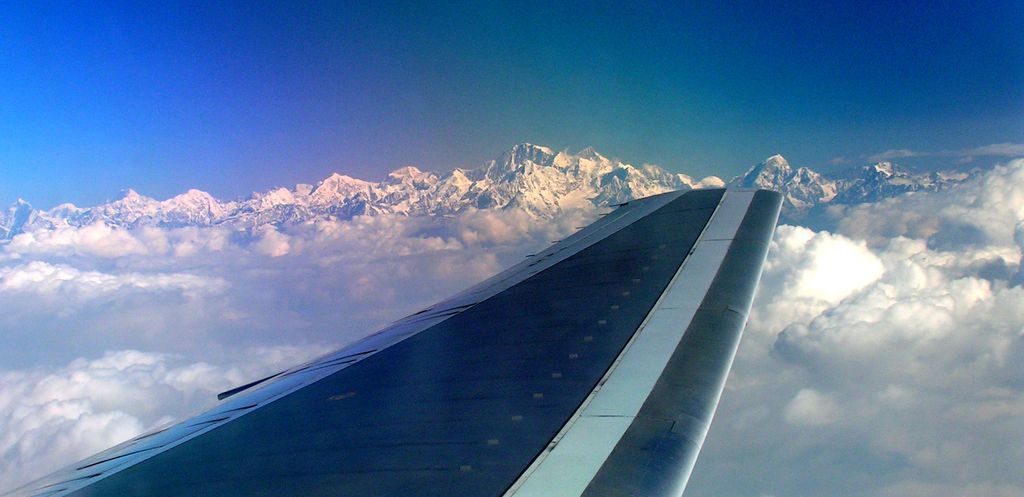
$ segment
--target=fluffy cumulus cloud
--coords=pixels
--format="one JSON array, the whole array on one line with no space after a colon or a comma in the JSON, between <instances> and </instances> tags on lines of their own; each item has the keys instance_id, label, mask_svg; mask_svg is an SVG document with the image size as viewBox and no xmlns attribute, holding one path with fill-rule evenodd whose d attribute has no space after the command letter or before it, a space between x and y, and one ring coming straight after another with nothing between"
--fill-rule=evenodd
<instances>
[{"instance_id":1,"label":"fluffy cumulus cloud","mask_svg":"<svg viewBox=\"0 0 1024 497\"><path fill-rule=\"evenodd\" d=\"M813 224L819 231L797 226L778 227L741 349L717 417L691 481L687 495L1024 496L1024 444L1024 291L1020 257L1024 242L1024 161L1011 161L946 192L906 195L872 204L832 208ZM598 214L584 209L541 224L520 211L473 211L451 218L376 216L313 222L246 233L194 228L121 230L97 225L21 235L0 248L0 332L13 347L0 355L0 488L56 467L212 401L213 393L348 342L479 280L587 224Z\"/></svg>"},{"instance_id":2,"label":"fluffy cumulus cloud","mask_svg":"<svg viewBox=\"0 0 1024 497\"><path fill-rule=\"evenodd\" d=\"M926 240L930 246L947 252L962 251L989 251L994 256L1014 261L1019 258L1015 236L1024 214L1024 170L1019 159L1004 165L1000 165L947 194L914 194L892 198L876 203L847 207L836 207L830 212L839 232L877 244L898 236Z\"/></svg>"},{"instance_id":3,"label":"fluffy cumulus cloud","mask_svg":"<svg viewBox=\"0 0 1024 497\"><path fill-rule=\"evenodd\" d=\"M116 293L122 290L154 292L179 291L187 295L194 296L208 292L215 293L222 291L226 285L223 280L207 278L181 273L168 274L164 273L152 274L130 273L112 274L95 271L83 271L65 264L51 264L41 261L32 261L25 264L11 267L0 267L0 292L30 294L42 297L59 296L65 305L71 300L89 300Z\"/></svg>"},{"instance_id":4,"label":"fluffy cumulus cloud","mask_svg":"<svg viewBox=\"0 0 1024 497\"><path fill-rule=\"evenodd\" d=\"M18 234L4 246L0 256L0 261L28 258L52 257L102 260L123 259L131 256L176 257L189 257L202 253L219 253L230 246L231 231L223 228L203 228L193 227L171 228L142 227L132 230L116 227L98 221L92 224L81 227L62 225L50 230L39 230Z\"/></svg>"},{"instance_id":5,"label":"fluffy cumulus cloud","mask_svg":"<svg viewBox=\"0 0 1024 497\"><path fill-rule=\"evenodd\" d=\"M75 254L105 258L147 253L151 249L138 237L134 236L126 230L115 228L101 222L79 228L64 225L54 230L43 230L17 235L5 248L5 252L10 255L29 254L67 255Z\"/></svg>"},{"instance_id":6,"label":"fluffy cumulus cloud","mask_svg":"<svg viewBox=\"0 0 1024 497\"><path fill-rule=\"evenodd\" d=\"M279 257L288 254L291 249L290 237L286 234L282 233L270 225L265 225L258 230L258 236L257 240L253 245L256 251L264 255L275 257Z\"/></svg>"},{"instance_id":7,"label":"fluffy cumulus cloud","mask_svg":"<svg viewBox=\"0 0 1024 497\"><path fill-rule=\"evenodd\" d=\"M6 488L31 480L70 462L90 455L211 403L217 393L277 369L285 368L324 351L317 347L277 347L240 350L238 358L216 365L204 362L190 362L179 356L130 350L108 352L94 359L77 359L55 369L34 368L25 370L0 371L0 479Z\"/></svg>"},{"instance_id":8,"label":"fluffy cumulus cloud","mask_svg":"<svg viewBox=\"0 0 1024 497\"><path fill-rule=\"evenodd\" d=\"M998 167L958 189L940 193L908 195L833 213L833 232L779 226L733 375L690 489L692 495L730 495L999 496L1024 495L1024 478L1018 468L1024 461L1024 341L1024 289L1019 285L1021 224L1024 219L1024 160Z\"/></svg>"}]
</instances>

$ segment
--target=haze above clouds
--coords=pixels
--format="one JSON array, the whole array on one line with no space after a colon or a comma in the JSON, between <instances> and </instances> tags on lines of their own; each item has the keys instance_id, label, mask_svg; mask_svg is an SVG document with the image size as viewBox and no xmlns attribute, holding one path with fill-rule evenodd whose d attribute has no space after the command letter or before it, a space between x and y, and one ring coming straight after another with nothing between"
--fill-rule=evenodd
<instances>
[{"instance_id":1,"label":"haze above clouds","mask_svg":"<svg viewBox=\"0 0 1024 497\"><path fill-rule=\"evenodd\" d=\"M715 422L691 482L687 495L951 495L1024 496L1020 465L1024 460L1024 293L1020 266L1024 234L1024 160L1013 160L945 192L918 193L855 206L832 206L820 221L823 231L784 225L777 230L750 322ZM280 230L268 227L244 241L221 228L115 228L101 224L20 235L0 249L0 325L9 344L0 354L0 446L0 488L11 487L167 421L213 403L216 393L327 351L488 276L594 219L597 209L567 211L551 223L540 223L516 210L475 210L447 219L385 215L302 224Z\"/></svg>"}]
</instances>

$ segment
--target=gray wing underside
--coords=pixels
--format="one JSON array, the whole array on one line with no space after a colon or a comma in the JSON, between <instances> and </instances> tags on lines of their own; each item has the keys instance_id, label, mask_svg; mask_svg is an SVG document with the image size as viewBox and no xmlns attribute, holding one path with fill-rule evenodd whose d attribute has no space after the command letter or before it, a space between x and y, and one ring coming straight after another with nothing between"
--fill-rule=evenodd
<instances>
[{"instance_id":1,"label":"gray wing underside","mask_svg":"<svg viewBox=\"0 0 1024 497\"><path fill-rule=\"evenodd\" d=\"M780 195L765 191L720 189L668 193L624 204L581 231L488 280L332 354L222 394L220 403L205 413L129 441L12 492L11 496L190 495L495 496L680 496L705 437L737 347L779 211Z\"/></svg>"}]
</instances>

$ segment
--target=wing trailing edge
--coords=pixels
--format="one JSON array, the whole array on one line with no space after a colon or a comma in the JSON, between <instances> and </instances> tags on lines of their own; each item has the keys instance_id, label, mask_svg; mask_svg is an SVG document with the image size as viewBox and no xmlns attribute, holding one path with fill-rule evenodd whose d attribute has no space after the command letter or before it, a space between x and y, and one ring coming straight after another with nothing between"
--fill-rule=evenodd
<instances>
[{"instance_id":1,"label":"wing trailing edge","mask_svg":"<svg viewBox=\"0 0 1024 497\"><path fill-rule=\"evenodd\" d=\"M556 497L681 496L702 445L730 369L751 304L780 207L780 197L771 191L728 190L689 254L636 333L599 384L549 447L505 496Z\"/></svg>"}]
</instances>

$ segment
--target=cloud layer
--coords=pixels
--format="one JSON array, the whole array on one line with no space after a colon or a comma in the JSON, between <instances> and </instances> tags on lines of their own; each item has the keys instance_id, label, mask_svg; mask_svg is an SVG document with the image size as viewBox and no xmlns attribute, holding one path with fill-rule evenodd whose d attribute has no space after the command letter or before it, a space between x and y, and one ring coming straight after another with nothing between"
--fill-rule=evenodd
<instances>
[{"instance_id":1,"label":"cloud layer","mask_svg":"<svg viewBox=\"0 0 1024 497\"><path fill-rule=\"evenodd\" d=\"M832 208L818 224L827 230L782 225L777 230L745 338L715 422L688 489L688 495L801 496L1024 495L1019 468L1024 461L1024 293L1020 254L1024 243L1024 160L1000 166L947 192L908 195L872 204ZM284 230L264 228L250 236L216 228L122 230L101 224L20 235L0 249L0 331L12 346L0 355L0 488L7 488L210 403L217 392L343 344L491 274L595 218L596 211L573 211L552 222L537 223L520 211L473 211L450 219L380 216L302 224Z\"/></svg>"},{"instance_id":2,"label":"cloud layer","mask_svg":"<svg viewBox=\"0 0 1024 497\"><path fill-rule=\"evenodd\" d=\"M522 211L470 211L455 218L424 218L384 215L341 221L316 221L280 230L267 226L249 235L220 228L122 229L100 223L20 234L0 248L0 332L8 345L0 350L0 490L7 489L124 440L152 426L212 404L216 393L303 361L311 355L327 352L483 279L594 219L596 211L569 211L554 222L538 222Z\"/></svg>"},{"instance_id":3,"label":"cloud layer","mask_svg":"<svg viewBox=\"0 0 1024 497\"><path fill-rule=\"evenodd\" d=\"M959 158L962 163L973 161L977 157L998 157L1011 158L1024 156L1024 144L1007 142L986 145L978 147L956 150L948 150L932 152L908 149L891 149L869 156L870 161L885 161L902 158L925 157L952 157Z\"/></svg>"},{"instance_id":4,"label":"cloud layer","mask_svg":"<svg viewBox=\"0 0 1024 497\"><path fill-rule=\"evenodd\" d=\"M1024 289L1016 281L1021 262L1020 225L1024 215L1024 160L999 167L951 192L905 196L834 213L838 233L779 226L733 375L689 491L694 495L833 495L898 496L1024 495L1024 480L1019 471L1024 455L1020 442L1024 431Z\"/></svg>"},{"instance_id":5,"label":"cloud layer","mask_svg":"<svg viewBox=\"0 0 1024 497\"><path fill-rule=\"evenodd\" d=\"M277 369L288 367L327 350L315 347L244 348L235 360L218 365L201 362L190 362L179 356L128 350L106 353L95 359L78 359L54 370L42 368L0 372L0 474L5 488L22 483L132 437L209 404L217 393Z\"/></svg>"}]
</instances>

